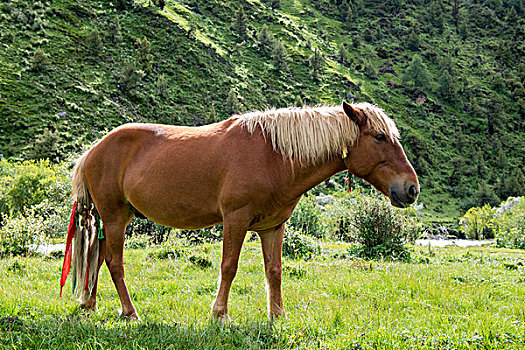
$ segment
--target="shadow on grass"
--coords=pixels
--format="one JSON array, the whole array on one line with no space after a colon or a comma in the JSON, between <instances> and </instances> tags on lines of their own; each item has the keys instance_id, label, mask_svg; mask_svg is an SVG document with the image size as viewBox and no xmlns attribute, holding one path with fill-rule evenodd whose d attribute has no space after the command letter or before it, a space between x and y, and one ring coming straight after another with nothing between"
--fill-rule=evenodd
<instances>
[{"instance_id":1,"label":"shadow on grass","mask_svg":"<svg viewBox=\"0 0 525 350\"><path fill-rule=\"evenodd\" d=\"M237 348L262 349L279 347L277 337L274 332L272 325L266 322L238 325L224 325L211 321L199 324L181 324L146 320L130 322L117 318L109 320L96 320L76 315L71 316L45 316L37 320L30 320L16 319L15 325L7 321L0 324L0 348L35 348L68 349L72 348L105 349L227 349Z\"/></svg>"}]
</instances>

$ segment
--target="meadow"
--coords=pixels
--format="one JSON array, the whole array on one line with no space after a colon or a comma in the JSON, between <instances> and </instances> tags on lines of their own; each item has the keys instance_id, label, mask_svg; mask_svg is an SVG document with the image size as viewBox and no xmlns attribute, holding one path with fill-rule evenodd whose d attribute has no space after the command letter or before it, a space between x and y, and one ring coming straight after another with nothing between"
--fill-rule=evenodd
<instances>
[{"instance_id":1,"label":"meadow","mask_svg":"<svg viewBox=\"0 0 525 350\"><path fill-rule=\"evenodd\" d=\"M265 282L259 242L247 241L242 251L239 268L229 300L231 323L224 325L216 323L210 319L210 306L215 296L220 263L221 244L185 245L179 241L158 245L125 250L127 283L141 319L132 323L119 318L119 300L106 267L101 270L98 299L98 311L90 316L83 314L70 294L69 280L63 297L59 298L59 278L62 260L48 257L21 257L0 259L0 348L109 349L225 349L233 348L260 349L276 348L327 349L525 349L525 269L525 251L487 247L465 248L450 247L442 248L415 247L410 262L371 261L352 258L348 253L349 243L323 242L321 252L307 261L284 258L283 288L286 317L271 323L267 320ZM195 255L213 263L210 268L196 262Z\"/></svg>"}]
</instances>

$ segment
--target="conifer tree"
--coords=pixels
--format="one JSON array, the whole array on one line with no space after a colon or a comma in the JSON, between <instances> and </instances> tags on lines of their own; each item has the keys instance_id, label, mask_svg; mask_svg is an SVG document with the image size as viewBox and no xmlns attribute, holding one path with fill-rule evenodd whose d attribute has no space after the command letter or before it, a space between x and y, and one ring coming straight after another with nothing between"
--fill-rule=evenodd
<instances>
[{"instance_id":1,"label":"conifer tree","mask_svg":"<svg viewBox=\"0 0 525 350\"><path fill-rule=\"evenodd\" d=\"M364 68L364 75L371 79L377 79L378 75L377 71L373 65L368 61L367 61Z\"/></svg>"},{"instance_id":2,"label":"conifer tree","mask_svg":"<svg viewBox=\"0 0 525 350\"><path fill-rule=\"evenodd\" d=\"M95 57L100 56L100 55L102 51L103 47L101 36L99 31L95 28L89 33L88 34L86 38L86 42L87 50L90 55Z\"/></svg>"},{"instance_id":3,"label":"conifer tree","mask_svg":"<svg viewBox=\"0 0 525 350\"><path fill-rule=\"evenodd\" d=\"M415 30L416 29L413 29L410 34L407 40L407 48L411 50L411 51L415 51L419 50L420 43L419 42L419 37Z\"/></svg>"},{"instance_id":4,"label":"conifer tree","mask_svg":"<svg viewBox=\"0 0 525 350\"><path fill-rule=\"evenodd\" d=\"M259 46L264 49L268 49L272 47L273 46L275 41L274 37L272 33L268 28L266 24L265 23L260 30L257 35L257 39L259 43Z\"/></svg>"},{"instance_id":5,"label":"conifer tree","mask_svg":"<svg viewBox=\"0 0 525 350\"><path fill-rule=\"evenodd\" d=\"M438 83L439 84L438 88L438 92L440 96L450 101L451 102L455 102L457 98L457 89L455 83L452 78L448 71L449 70L445 70L440 77Z\"/></svg>"},{"instance_id":6,"label":"conifer tree","mask_svg":"<svg viewBox=\"0 0 525 350\"><path fill-rule=\"evenodd\" d=\"M344 20L344 24L347 30L351 30L351 29L355 28L355 16L351 6L348 6L348 7Z\"/></svg>"},{"instance_id":7,"label":"conifer tree","mask_svg":"<svg viewBox=\"0 0 525 350\"><path fill-rule=\"evenodd\" d=\"M115 17L115 21L113 21L109 24L108 28L108 32L110 40L114 43L120 41L121 39L121 28L118 17Z\"/></svg>"},{"instance_id":8,"label":"conifer tree","mask_svg":"<svg viewBox=\"0 0 525 350\"><path fill-rule=\"evenodd\" d=\"M287 51L284 45L281 41L277 41L273 46L271 51L271 55L274 61L275 65L278 70L287 71L288 69L288 64L289 58L287 52Z\"/></svg>"},{"instance_id":9,"label":"conifer tree","mask_svg":"<svg viewBox=\"0 0 525 350\"><path fill-rule=\"evenodd\" d=\"M315 48L313 53L309 58L309 63L312 70L313 75L314 79L318 80L321 74L322 74L325 62L325 60L324 56L320 50L316 48Z\"/></svg>"},{"instance_id":10,"label":"conifer tree","mask_svg":"<svg viewBox=\"0 0 525 350\"><path fill-rule=\"evenodd\" d=\"M31 69L38 72L43 71L48 69L50 63L48 55L42 50L39 48L34 52L31 64Z\"/></svg>"},{"instance_id":11,"label":"conifer tree","mask_svg":"<svg viewBox=\"0 0 525 350\"><path fill-rule=\"evenodd\" d=\"M412 84L412 86L418 88L425 89L429 88L430 84L430 78L426 66L422 61L420 55L414 55L413 59L406 71L403 77L403 82Z\"/></svg>"},{"instance_id":12,"label":"conifer tree","mask_svg":"<svg viewBox=\"0 0 525 350\"><path fill-rule=\"evenodd\" d=\"M225 109L228 116L241 112L242 106L240 99L236 90L234 87L231 87L228 93L227 100L226 98L225 105Z\"/></svg>"},{"instance_id":13,"label":"conifer tree","mask_svg":"<svg viewBox=\"0 0 525 350\"><path fill-rule=\"evenodd\" d=\"M348 52L345 47L344 44L340 44L339 48L338 49L338 54L340 61L342 64L346 64L348 60Z\"/></svg>"},{"instance_id":14,"label":"conifer tree","mask_svg":"<svg viewBox=\"0 0 525 350\"><path fill-rule=\"evenodd\" d=\"M163 74L162 74L158 77L157 82L157 90L160 96L165 97L167 97L168 93L168 86L166 78L167 77Z\"/></svg>"},{"instance_id":15,"label":"conifer tree","mask_svg":"<svg viewBox=\"0 0 525 350\"><path fill-rule=\"evenodd\" d=\"M146 74L151 72L153 68L153 56L151 53L151 44L147 38L143 36L143 39L137 39L136 42L137 49L136 56L136 60L141 70Z\"/></svg>"},{"instance_id":16,"label":"conifer tree","mask_svg":"<svg viewBox=\"0 0 525 350\"><path fill-rule=\"evenodd\" d=\"M246 22L247 22L246 16L244 12L243 7L239 7L239 9L235 12L233 17L232 26L235 31L239 37L243 40L244 40L248 39Z\"/></svg>"}]
</instances>

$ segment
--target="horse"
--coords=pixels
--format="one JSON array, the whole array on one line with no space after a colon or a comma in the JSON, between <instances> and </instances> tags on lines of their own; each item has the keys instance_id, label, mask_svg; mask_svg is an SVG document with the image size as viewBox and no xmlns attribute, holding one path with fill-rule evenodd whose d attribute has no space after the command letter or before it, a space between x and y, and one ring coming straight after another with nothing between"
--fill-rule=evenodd
<instances>
[{"instance_id":1,"label":"horse","mask_svg":"<svg viewBox=\"0 0 525 350\"><path fill-rule=\"evenodd\" d=\"M281 256L285 223L305 192L339 172L346 170L371 184L390 199L392 206L405 207L416 201L420 190L418 179L400 144L397 126L380 107L367 103L349 104L343 101L342 106L327 106L273 109L236 115L218 123L195 127L152 124L125 124L111 131L79 158L73 171L72 197L78 205L81 225L76 229L73 209L70 226L75 240L74 252L66 250L64 269L71 266L71 254L76 272L74 285L80 293L82 308L91 311L96 309L98 272L105 260L122 305L122 316L131 319L139 318L125 283L123 250L126 227L134 216L145 217L162 225L183 229L197 229L223 223L223 241L218 292L212 306L212 317L228 322L228 295L237 270L240 252L247 231L254 231L260 236L268 294L268 314L271 319L284 315L281 287L282 271ZM99 217L105 238L96 235ZM68 270L61 282L63 287Z\"/></svg>"}]
</instances>

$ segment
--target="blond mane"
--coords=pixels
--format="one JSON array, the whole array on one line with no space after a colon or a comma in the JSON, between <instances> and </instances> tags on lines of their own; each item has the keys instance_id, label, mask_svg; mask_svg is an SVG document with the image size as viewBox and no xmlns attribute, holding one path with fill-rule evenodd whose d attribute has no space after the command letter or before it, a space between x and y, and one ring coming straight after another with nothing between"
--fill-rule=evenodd
<instances>
[{"instance_id":1,"label":"blond mane","mask_svg":"<svg viewBox=\"0 0 525 350\"><path fill-rule=\"evenodd\" d=\"M302 164L313 163L320 163L336 155L340 155L355 143L359 136L359 128L344 112L342 106L320 106L318 107L286 108L252 112L238 116L238 122L252 134L259 127L265 135L269 136L274 150L282 154L284 158L298 161ZM352 104L352 108L362 110L367 117L367 126L371 131L383 133L392 140L399 135L396 125L385 113L380 107L367 103Z\"/></svg>"}]
</instances>

